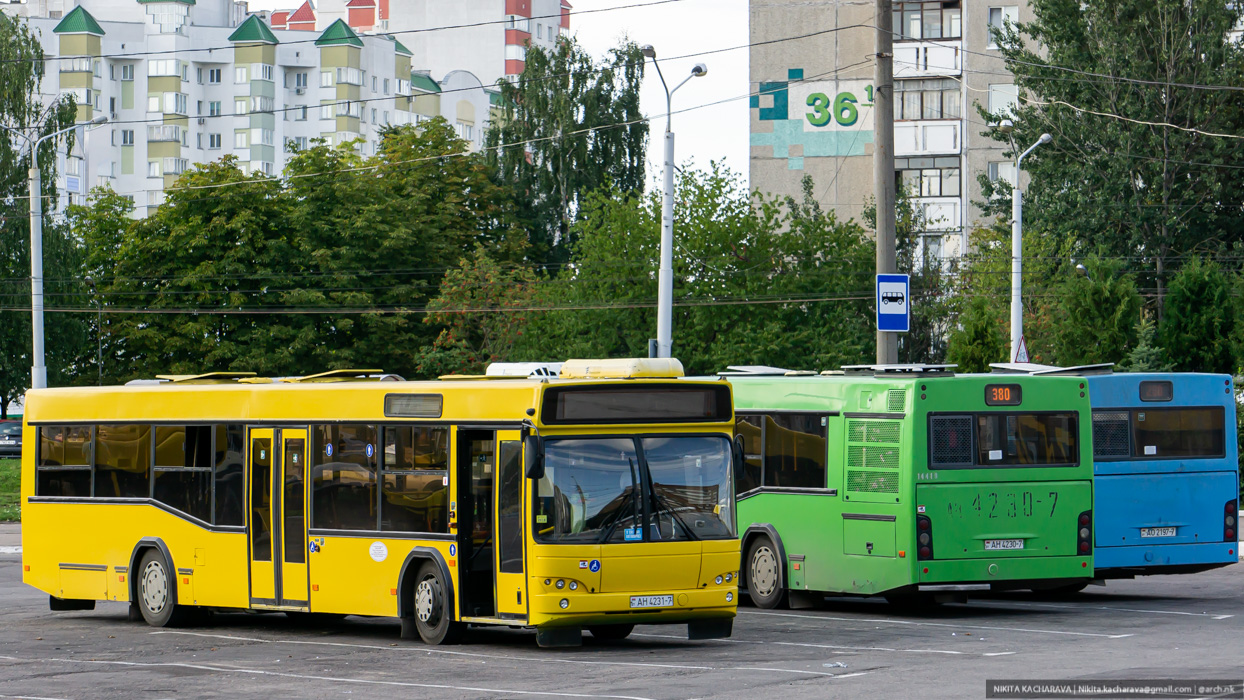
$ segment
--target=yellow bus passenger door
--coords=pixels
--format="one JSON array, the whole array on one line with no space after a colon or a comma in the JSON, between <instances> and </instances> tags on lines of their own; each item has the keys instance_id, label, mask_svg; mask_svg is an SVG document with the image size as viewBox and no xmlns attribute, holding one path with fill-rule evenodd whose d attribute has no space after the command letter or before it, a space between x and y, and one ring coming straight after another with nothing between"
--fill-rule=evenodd
<instances>
[{"instance_id":1,"label":"yellow bus passenger door","mask_svg":"<svg viewBox=\"0 0 1244 700\"><path fill-rule=\"evenodd\" d=\"M281 606L307 608L309 602L307 556L308 549L305 492L307 447L307 431L303 429L283 429L280 434L282 447L281 471L283 476L278 490L282 515L280 522L281 551L280 564L277 569L280 582L278 598Z\"/></svg>"},{"instance_id":2,"label":"yellow bus passenger door","mask_svg":"<svg viewBox=\"0 0 1244 700\"><path fill-rule=\"evenodd\" d=\"M527 609L526 577L524 571L524 528L523 505L524 479L521 438L518 431L497 431L498 444L494 518L495 530L497 617L526 621Z\"/></svg>"},{"instance_id":3,"label":"yellow bus passenger door","mask_svg":"<svg viewBox=\"0 0 1244 700\"><path fill-rule=\"evenodd\" d=\"M454 455L456 475L457 505L458 590L460 616L465 617L493 618L498 608L495 596L495 555L493 517L495 511L494 486L497 431L489 430L455 428L455 446Z\"/></svg>"},{"instance_id":4,"label":"yellow bus passenger door","mask_svg":"<svg viewBox=\"0 0 1244 700\"><path fill-rule=\"evenodd\" d=\"M273 544L272 470L275 460L273 454L274 429L251 429L248 465L249 484L247 516L250 569L250 601L252 605L276 606L277 599Z\"/></svg>"}]
</instances>

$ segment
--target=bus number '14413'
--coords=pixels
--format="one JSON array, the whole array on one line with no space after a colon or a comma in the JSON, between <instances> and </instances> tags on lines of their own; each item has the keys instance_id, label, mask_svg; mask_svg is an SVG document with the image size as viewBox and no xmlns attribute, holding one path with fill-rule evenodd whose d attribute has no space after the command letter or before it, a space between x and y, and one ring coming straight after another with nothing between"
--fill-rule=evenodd
<instances>
[{"instance_id":1,"label":"bus number '14413'","mask_svg":"<svg viewBox=\"0 0 1244 700\"><path fill-rule=\"evenodd\" d=\"M1032 517L1037 513L1044 514L1044 508L1049 507L1048 515L1053 518L1058 500L1058 492L1049 491L1044 498L1035 497L1033 492L1026 491L1018 493L1012 492L1003 493L991 492L978 494L967 508L978 516L989 519L1004 518ZM947 503L948 515L963 518L965 514L963 504L955 503Z\"/></svg>"}]
</instances>

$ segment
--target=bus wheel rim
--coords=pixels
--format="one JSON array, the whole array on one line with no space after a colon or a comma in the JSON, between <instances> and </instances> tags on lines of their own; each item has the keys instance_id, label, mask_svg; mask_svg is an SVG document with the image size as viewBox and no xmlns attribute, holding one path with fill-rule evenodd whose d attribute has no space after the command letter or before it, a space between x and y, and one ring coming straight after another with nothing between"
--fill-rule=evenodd
<instances>
[{"instance_id":1,"label":"bus wheel rim","mask_svg":"<svg viewBox=\"0 0 1244 700\"><path fill-rule=\"evenodd\" d=\"M149 611L158 615L166 605L168 596L167 578L163 566L158 562L152 561L147 564L143 572L142 585L142 595L144 603Z\"/></svg>"},{"instance_id":2,"label":"bus wheel rim","mask_svg":"<svg viewBox=\"0 0 1244 700\"><path fill-rule=\"evenodd\" d=\"M415 604L417 617L419 621L430 626L434 626L439 623L441 605L440 586L435 577L429 577L419 582L417 587Z\"/></svg>"},{"instance_id":3,"label":"bus wheel rim","mask_svg":"<svg viewBox=\"0 0 1244 700\"><path fill-rule=\"evenodd\" d=\"M755 588L758 594L766 597L772 594L776 589L777 575L776 559L769 547L762 546L758 548L753 558L751 569L751 586Z\"/></svg>"}]
</instances>

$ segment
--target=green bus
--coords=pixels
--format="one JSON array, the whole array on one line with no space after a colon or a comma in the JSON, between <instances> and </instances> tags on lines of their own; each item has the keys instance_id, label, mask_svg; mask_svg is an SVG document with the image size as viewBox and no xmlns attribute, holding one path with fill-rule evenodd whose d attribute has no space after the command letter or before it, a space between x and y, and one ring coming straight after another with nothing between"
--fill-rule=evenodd
<instances>
[{"instance_id":1,"label":"green bus","mask_svg":"<svg viewBox=\"0 0 1244 700\"><path fill-rule=\"evenodd\" d=\"M1077 589L1093 577L1093 508L1091 411L1084 378L954 374L952 365L880 365L851 367L820 374L763 367L732 367L725 373L735 388L736 441L746 457L736 482L744 583L756 605L764 608L818 605L826 595L881 595L895 603L963 601L973 591Z\"/></svg>"}]
</instances>

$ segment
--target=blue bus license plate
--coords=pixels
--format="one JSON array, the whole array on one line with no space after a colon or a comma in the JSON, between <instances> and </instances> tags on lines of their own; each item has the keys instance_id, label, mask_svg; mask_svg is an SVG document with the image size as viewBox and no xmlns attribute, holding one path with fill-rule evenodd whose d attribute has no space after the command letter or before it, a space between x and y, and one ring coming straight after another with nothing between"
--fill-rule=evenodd
<instances>
[{"instance_id":1,"label":"blue bus license plate","mask_svg":"<svg viewBox=\"0 0 1244 700\"><path fill-rule=\"evenodd\" d=\"M673 595L655 595L653 596L630 596L630 608L644 608L671 607L673 604Z\"/></svg>"},{"instance_id":2,"label":"blue bus license plate","mask_svg":"<svg viewBox=\"0 0 1244 700\"><path fill-rule=\"evenodd\" d=\"M1176 527L1155 527L1151 528L1140 528L1140 535L1142 538L1157 537L1174 537L1176 534Z\"/></svg>"}]
</instances>

